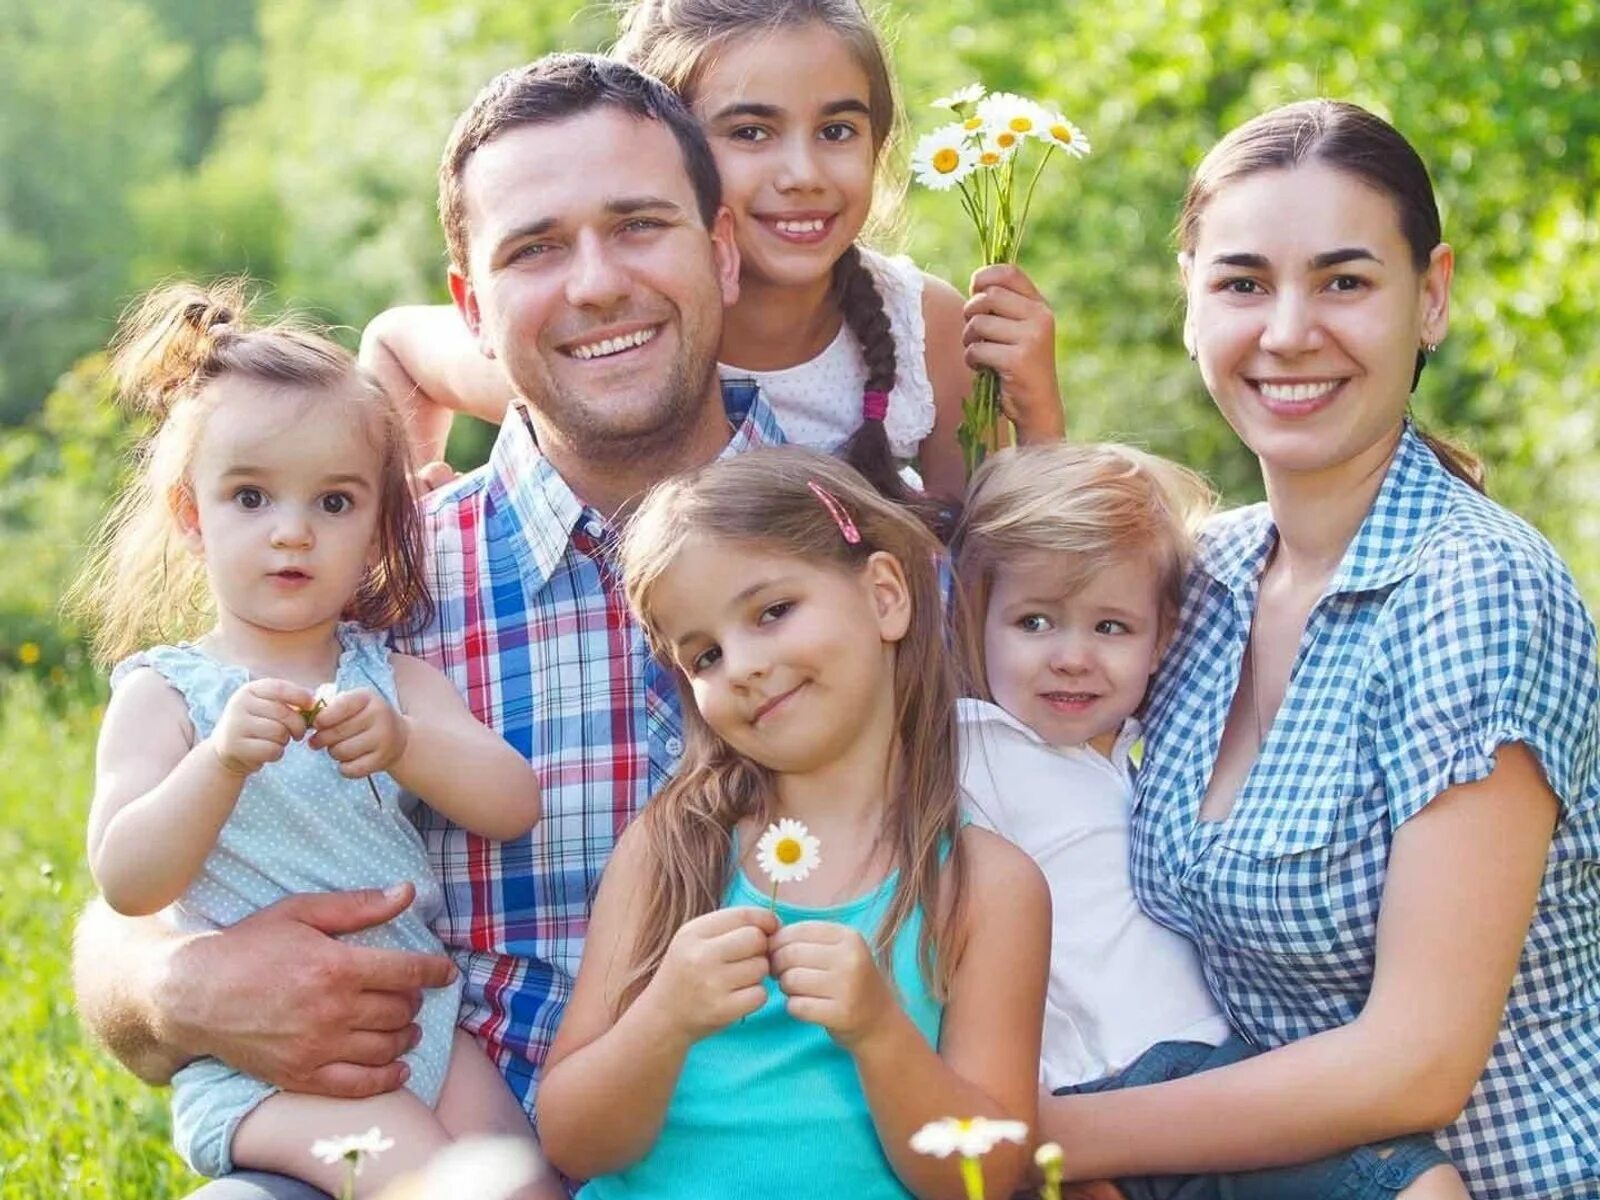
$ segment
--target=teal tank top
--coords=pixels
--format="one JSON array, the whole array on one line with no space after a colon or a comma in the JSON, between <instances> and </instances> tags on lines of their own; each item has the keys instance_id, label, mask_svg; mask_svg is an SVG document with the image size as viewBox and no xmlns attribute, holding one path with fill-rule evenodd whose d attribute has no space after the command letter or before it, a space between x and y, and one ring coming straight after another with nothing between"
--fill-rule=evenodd
<instances>
[{"instance_id":1,"label":"teal tank top","mask_svg":"<svg viewBox=\"0 0 1600 1200\"><path fill-rule=\"evenodd\" d=\"M694 1045L687 1056L656 1143L645 1157L621 1172L593 1179L578 1192L578 1200L611 1200L682 1197L697 1200L814 1200L819 1197L859 1200L905 1200L912 1195L900 1183L880 1145L853 1060L822 1027L792 1019L774 979L766 979L767 1002L757 1012ZM917 963L924 915L917 908L903 925L891 946L892 973L903 1008L931 1046L938 1047L943 1007L930 993ZM857 930L872 945L891 898L898 874L892 874L875 891L845 904L811 909L778 901L777 914L784 923L812 920L834 921ZM771 901L735 869L722 905L768 907Z\"/></svg>"}]
</instances>

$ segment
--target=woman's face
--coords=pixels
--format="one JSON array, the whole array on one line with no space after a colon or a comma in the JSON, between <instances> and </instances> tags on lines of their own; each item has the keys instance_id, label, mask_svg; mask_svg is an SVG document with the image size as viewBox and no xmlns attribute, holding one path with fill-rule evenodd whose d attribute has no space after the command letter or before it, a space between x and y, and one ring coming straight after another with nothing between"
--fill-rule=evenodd
<instances>
[{"instance_id":1,"label":"woman's face","mask_svg":"<svg viewBox=\"0 0 1600 1200\"><path fill-rule=\"evenodd\" d=\"M1188 306L1185 335L1210 393L1223 415L1270 473L1324 471L1367 458L1387 457L1403 417L1420 345L1442 340L1447 329L1451 250L1439 245L1423 273L1416 270L1394 200L1348 173L1316 162L1260 172L1224 186L1202 210L1195 250L1183 260Z\"/></svg>"}]
</instances>

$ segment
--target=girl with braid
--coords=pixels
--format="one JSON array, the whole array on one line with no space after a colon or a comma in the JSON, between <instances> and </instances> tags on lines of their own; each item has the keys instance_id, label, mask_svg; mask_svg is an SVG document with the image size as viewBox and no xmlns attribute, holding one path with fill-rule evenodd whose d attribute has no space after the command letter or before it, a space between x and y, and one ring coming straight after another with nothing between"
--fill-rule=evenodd
<instances>
[{"instance_id":1,"label":"girl with braid","mask_svg":"<svg viewBox=\"0 0 1600 1200\"><path fill-rule=\"evenodd\" d=\"M989 366L1001 375L1004 409L1022 442L1057 439L1063 424L1054 360L1054 322L1049 307L1023 272L1014 266L988 267L974 275L971 300L901 257L886 257L856 243L873 207L878 164L898 122L893 83L879 38L857 0L635 0L624 13L616 54L675 88L698 117L716 158L742 261L739 298L726 312L720 355L724 375L756 379L790 441L840 454L890 496L902 493L898 467L914 458L928 492L941 501L958 502L966 483L956 432L974 369ZM452 308L402 307L379 315L363 337L362 359L411 411L418 461L439 459L455 410L499 423L511 392L498 363L485 359Z\"/></svg>"}]
</instances>

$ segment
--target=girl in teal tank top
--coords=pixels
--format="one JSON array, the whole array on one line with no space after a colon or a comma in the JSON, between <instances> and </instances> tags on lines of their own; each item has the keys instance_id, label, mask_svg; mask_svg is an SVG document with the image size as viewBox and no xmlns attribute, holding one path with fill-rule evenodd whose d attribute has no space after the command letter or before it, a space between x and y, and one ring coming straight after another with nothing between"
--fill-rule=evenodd
<instances>
[{"instance_id":1,"label":"girl in teal tank top","mask_svg":"<svg viewBox=\"0 0 1600 1200\"><path fill-rule=\"evenodd\" d=\"M908 1140L927 1121L984 1115L1033 1123L1048 950L1048 892L1031 860L996 837L960 825L955 764L954 683L945 653L937 540L906 510L880 497L851 468L814 452L785 448L745 452L655 488L632 520L620 554L629 601L657 655L678 672L686 694L685 753L676 775L620 840L596 898L581 969L537 1096L543 1149L567 1176L587 1180L581 1198L895 1198L962 1195L956 1162L914 1155ZM758 867L761 832L780 817L802 821L821 846L778 885ZM1024 1149L1009 1146L984 1160L988 1195L1006 1196L1022 1179Z\"/></svg>"}]
</instances>

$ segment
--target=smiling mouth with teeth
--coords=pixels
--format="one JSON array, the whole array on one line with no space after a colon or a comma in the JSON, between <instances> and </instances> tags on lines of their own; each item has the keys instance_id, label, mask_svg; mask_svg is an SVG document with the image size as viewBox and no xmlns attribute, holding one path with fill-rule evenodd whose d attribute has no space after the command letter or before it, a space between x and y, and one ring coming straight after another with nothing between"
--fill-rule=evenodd
<instances>
[{"instance_id":1,"label":"smiling mouth with teeth","mask_svg":"<svg viewBox=\"0 0 1600 1200\"><path fill-rule=\"evenodd\" d=\"M1317 399L1328 394L1339 386L1340 380L1326 380L1313 383L1277 384L1259 380L1256 385L1258 389L1267 399L1280 402L1304 402Z\"/></svg>"},{"instance_id":2,"label":"smiling mouth with teeth","mask_svg":"<svg viewBox=\"0 0 1600 1200\"><path fill-rule=\"evenodd\" d=\"M826 226L826 220L819 218L806 220L788 220L776 219L772 221L773 227L782 233L796 235L818 233L822 232Z\"/></svg>"},{"instance_id":3,"label":"smiling mouth with teeth","mask_svg":"<svg viewBox=\"0 0 1600 1200\"><path fill-rule=\"evenodd\" d=\"M577 346L569 351L571 357L584 361L611 356L636 347L641 346L654 339L658 331L654 328L647 328L631 334L610 338L594 343Z\"/></svg>"}]
</instances>

